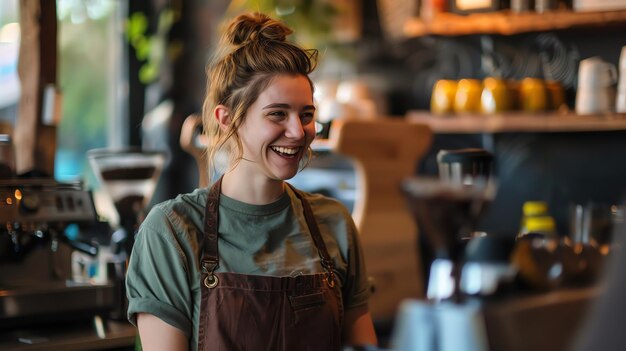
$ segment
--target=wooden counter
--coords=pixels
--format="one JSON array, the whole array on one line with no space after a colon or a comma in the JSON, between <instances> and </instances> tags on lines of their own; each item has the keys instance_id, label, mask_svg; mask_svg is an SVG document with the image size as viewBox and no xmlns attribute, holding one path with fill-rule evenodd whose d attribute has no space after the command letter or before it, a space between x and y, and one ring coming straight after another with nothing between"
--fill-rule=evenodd
<instances>
[{"instance_id":1,"label":"wooden counter","mask_svg":"<svg viewBox=\"0 0 626 351\"><path fill-rule=\"evenodd\" d=\"M0 331L0 350L7 351L43 351L52 350L75 351L102 350L133 350L136 338L136 328L126 321L101 320L101 324L92 322L93 323L58 323L53 326L42 326L24 329Z\"/></svg>"},{"instance_id":2,"label":"wooden counter","mask_svg":"<svg viewBox=\"0 0 626 351\"><path fill-rule=\"evenodd\" d=\"M427 111L409 111L406 116L409 121L425 123L436 133L443 134L466 134L499 133L532 132L536 133L551 132L582 132L626 130L626 114L586 115L579 115L572 113L561 114L557 113L528 114L523 112L489 115L476 114L472 115L448 115L440 116L434 115Z\"/></svg>"}]
</instances>

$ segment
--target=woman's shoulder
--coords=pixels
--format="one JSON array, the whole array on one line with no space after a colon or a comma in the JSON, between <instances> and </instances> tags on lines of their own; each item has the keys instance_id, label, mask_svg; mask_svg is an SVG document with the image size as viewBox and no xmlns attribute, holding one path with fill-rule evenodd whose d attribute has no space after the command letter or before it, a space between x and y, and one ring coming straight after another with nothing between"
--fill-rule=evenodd
<instances>
[{"instance_id":1,"label":"woman's shoulder","mask_svg":"<svg viewBox=\"0 0 626 351\"><path fill-rule=\"evenodd\" d=\"M171 249L191 260L195 260L195 254L198 250L198 241L203 231L204 217L204 208L208 191L205 189L198 189L190 193L178 195L174 198L155 205L150 211L142 223L137 236L139 242L149 246L158 247L164 249Z\"/></svg>"},{"instance_id":2,"label":"woman's shoulder","mask_svg":"<svg viewBox=\"0 0 626 351\"><path fill-rule=\"evenodd\" d=\"M208 193L208 189L204 188L199 188L189 193L181 194L178 195L174 198L166 200L155 205L156 206L153 207L165 212L170 211L181 211L185 212L194 211L203 211L206 203Z\"/></svg>"},{"instance_id":3,"label":"woman's shoulder","mask_svg":"<svg viewBox=\"0 0 626 351\"><path fill-rule=\"evenodd\" d=\"M208 192L207 188L201 188L185 194L180 194L173 198L154 205L147 216L145 221L148 225L167 222L176 226L181 225L183 222L185 227L192 222L196 224L202 223L204 214L204 210Z\"/></svg>"}]
</instances>

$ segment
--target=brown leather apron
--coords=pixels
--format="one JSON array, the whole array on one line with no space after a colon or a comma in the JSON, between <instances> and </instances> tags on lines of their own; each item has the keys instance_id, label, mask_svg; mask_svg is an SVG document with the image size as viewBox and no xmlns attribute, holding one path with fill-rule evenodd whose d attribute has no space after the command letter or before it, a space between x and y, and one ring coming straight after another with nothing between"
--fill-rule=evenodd
<instances>
[{"instance_id":1,"label":"brown leather apron","mask_svg":"<svg viewBox=\"0 0 626 351\"><path fill-rule=\"evenodd\" d=\"M323 241L309 204L296 189L292 188L303 205L305 218L314 243L319 253L324 273L303 275L292 277L280 277L213 272L219 266L218 243L218 214L221 178L211 187L207 201L205 217L204 240L201 263L202 267L201 300L198 343L198 350L223 350L227 351L244 350L269 350L273 351L286 350L340 350L343 310L341 295L333 270L334 266Z\"/></svg>"}]
</instances>

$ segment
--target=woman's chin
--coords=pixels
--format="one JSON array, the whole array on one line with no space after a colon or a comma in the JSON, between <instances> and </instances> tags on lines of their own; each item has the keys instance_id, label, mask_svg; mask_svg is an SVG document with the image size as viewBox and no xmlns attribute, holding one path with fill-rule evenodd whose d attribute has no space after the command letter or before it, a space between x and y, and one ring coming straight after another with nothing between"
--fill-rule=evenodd
<instances>
[{"instance_id":1,"label":"woman's chin","mask_svg":"<svg viewBox=\"0 0 626 351\"><path fill-rule=\"evenodd\" d=\"M300 157L295 157L291 159L281 157L277 160L270 160L269 164L268 164L270 172L275 178L275 179L286 180L293 178L298 172L300 167ZM271 162L276 161L278 162Z\"/></svg>"},{"instance_id":2,"label":"woman's chin","mask_svg":"<svg viewBox=\"0 0 626 351\"><path fill-rule=\"evenodd\" d=\"M274 173L275 177L275 179L285 181L291 179L297 174L297 169L296 171L290 172L282 172Z\"/></svg>"}]
</instances>

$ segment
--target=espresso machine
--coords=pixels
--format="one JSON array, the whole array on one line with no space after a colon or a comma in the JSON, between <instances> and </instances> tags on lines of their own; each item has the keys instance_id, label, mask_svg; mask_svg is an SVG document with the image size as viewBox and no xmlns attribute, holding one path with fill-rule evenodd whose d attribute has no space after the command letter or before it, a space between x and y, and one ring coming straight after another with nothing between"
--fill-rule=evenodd
<instances>
[{"instance_id":1,"label":"espresso machine","mask_svg":"<svg viewBox=\"0 0 626 351\"><path fill-rule=\"evenodd\" d=\"M49 177L27 174L18 176L14 170L14 160L10 140L7 136L0 152L0 169L4 170L0 176L0 286L0 350L38 350L59 349L79 345L79 349L91 349L90 345L122 341L127 343L134 341L134 331L130 329L111 334L108 322L123 305L123 276L117 273L117 267L102 255L101 244L106 245L111 236L111 230L107 222L103 222L98 219L91 191L86 190L81 181L59 182Z\"/></svg>"},{"instance_id":2,"label":"espresso machine","mask_svg":"<svg viewBox=\"0 0 626 351\"><path fill-rule=\"evenodd\" d=\"M121 219L118 226L99 220L91 191L86 189L81 181L59 182L49 178L19 177L8 171L9 177L0 177L0 302L0 350L22 350L32 344L33 350L63 348L89 341L78 349L91 349L96 345L115 346L117 342L126 346L134 344L135 330L126 320L125 269L135 232L142 218L143 211L149 202L166 159L166 153L157 151L99 149L90 151L87 156L99 181L115 205Z\"/></svg>"},{"instance_id":3,"label":"espresso machine","mask_svg":"<svg viewBox=\"0 0 626 351\"><path fill-rule=\"evenodd\" d=\"M80 182L62 183L49 179L37 178L21 179L0 179L0 221L3 226L0 230L0 342L25 329L36 327L40 328L72 321L92 319L95 315L106 316L120 300L116 294L117 288L113 282L104 281L97 283L87 280L75 280L72 273L72 255L77 252L95 259L98 255L98 244L82 241L76 234L98 230L97 217L91 193L85 190Z\"/></svg>"}]
</instances>

